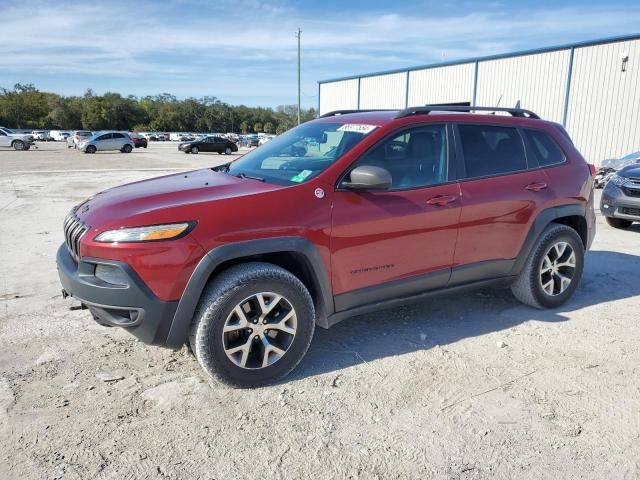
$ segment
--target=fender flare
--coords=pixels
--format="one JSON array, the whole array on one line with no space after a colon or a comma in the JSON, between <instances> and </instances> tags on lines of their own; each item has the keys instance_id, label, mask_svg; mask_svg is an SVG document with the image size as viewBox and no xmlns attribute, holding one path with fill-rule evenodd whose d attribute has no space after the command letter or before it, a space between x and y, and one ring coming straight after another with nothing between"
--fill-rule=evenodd
<instances>
[{"instance_id":1,"label":"fender flare","mask_svg":"<svg viewBox=\"0 0 640 480\"><path fill-rule=\"evenodd\" d=\"M317 303L318 307L316 322L319 326L328 327L327 317L334 312L333 299L330 282L323 261L317 248L308 240L302 237L277 237L230 243L216 248L208 252L200 261L193 272L181 297L167 336L166 345L171 348L180 348L187 340L194 313L203 292L212 274L218 266L227 261L255 255L282 252L296 253L302 255L312 275L315 289L318 295Z\"/></svg>"},{"instance_id":2,"label":"fender flare","mask_svg":"<svg viewBox=\"0 0 640 480\"><path fill-rule=\"evenodd\" d=\"M559 218L571 216L577 216L586 217L586 206L583 204L574 204L562 205L546 209L540 212L533 222L512 268L511 275L519 275L535 244L546 227L555 220Z\"/></svg>"}]
</instances>

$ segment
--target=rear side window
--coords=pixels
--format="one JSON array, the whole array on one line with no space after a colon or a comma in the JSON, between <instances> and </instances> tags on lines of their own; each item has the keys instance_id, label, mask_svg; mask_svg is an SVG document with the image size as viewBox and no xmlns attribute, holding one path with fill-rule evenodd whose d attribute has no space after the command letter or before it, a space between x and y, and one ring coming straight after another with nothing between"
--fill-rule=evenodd
<instances>
[{"instance_id":1,"label":"rear side window","mask_svg":"<svg viewBox=\"0 0 640 480\"><path fill-rule=\"evenodd\" d=\"M113 138L125 138L125 136L123 134L119 133L113 133Z\"/></svg>"},{"instance_id":2,"label":"rear side window","mask_svg":"<svg viewBox=\"0 0 640 480\"><path fill-rule=\"evenodd\" d=\"M544 132L535 130L525 130L525 134L528 142L528 153L533 160L537 162L540 167L545 166L559 164L565 162L566 158L563 152L552 137Z\"/></svg>"},{"instance_id":3,"label":"rear side window","mask_svg":"<svg viewBox=\"0 0 640 480\"><path fill-rule=\"evenodd\" d=\"M458 129L464 157L467 178L497 175L526 170L527 164L524 148L521 137L517 129L509 127L482 125L458 125Z\"/></svg>"}]
</instances>

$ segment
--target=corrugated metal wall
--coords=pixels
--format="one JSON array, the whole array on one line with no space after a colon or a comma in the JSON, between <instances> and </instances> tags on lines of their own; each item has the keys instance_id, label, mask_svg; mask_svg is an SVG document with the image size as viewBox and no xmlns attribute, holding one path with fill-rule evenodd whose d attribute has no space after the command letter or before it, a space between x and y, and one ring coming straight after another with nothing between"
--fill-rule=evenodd
<instances>
[{"instance_id":1,"label":"corrugated metal wall","mask_svg":"<svg viewBox=\"0 0 640 480\"><path fill-rule=\"evenodd\" d=\"M409 71L409 84L408 105L413 106L430 104L472 102L475 68L474 63Z\"/></svg>"},{"instance_id":2,"label":"corrugated metal wall","mask_svg":"<svg viewBox=\"0 0 640 480\"><path fill-rule=\"evenodd\" d=\"M406 72L398 73L360 78L360 109L397 109L404 108L405 104L406 78Z\"/></svg>"},{"instance_id":3,"label":"corrugated metal wall","mask_svg":"<svg viewBox=\"0 0 640 480\"><path fill-rule=\"evenodd\" d=\"M566 119L566 127L579 149L589 162L599 164L603 159L617 157L640 149L640 38L633 36L534 52L486 58L461 64L439 65L320 83L319 109L321 114L337 109L398 108L432 103L469 102L484 106L515 106L519 100L521 107L533 110L543 118L561 123ZM629 57L622 72L622 55Z\"/></svg>"},{"instance_id":4,"label":"corrugated metal wall","mask_svg":"<svg viewBox=\"0 0 640 480\"><path fill-rule=\"evenodd\" d=\"M480 62L478 68L478 79L476 101L476 105L489 106L514 107L519 100L521 107L532 110L544 118L558 122L562 122L563 116L564 102L569 64L569 50L552 52L493 60Z\"/></svg>"},{"instance_id":5,"label":"corrugated metal wall","mask_svg":"<svg viewBox=\"0 0 640 480\"><path fill-rule=\"evenodd\" d=\"M321 114L340 109L358 109L358 78L328 83L321 83L319 88L320 98L320 112Z\"/></svg>"},{"instance_id":6,"label":"corrugated metal wall","mask_svg":"<svg viewBox=\"0 0 640 480\"><path fill-rule=\"evenodd\" d=\"M578 148L589 161L597 163L606 158L617 158L627 153L640 150L640 40L606 44L575 49L567 121L567 128ZM629 57L626 67L626 71L622 72L622 61L623 53Z\"/></svg>"}]
</instances>

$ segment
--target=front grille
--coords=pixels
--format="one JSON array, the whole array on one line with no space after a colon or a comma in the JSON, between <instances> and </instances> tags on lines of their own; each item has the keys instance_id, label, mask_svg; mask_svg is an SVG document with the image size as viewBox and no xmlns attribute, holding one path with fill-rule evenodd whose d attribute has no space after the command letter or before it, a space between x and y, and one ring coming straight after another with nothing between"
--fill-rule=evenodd
<instances>
[{"instance_id":1,"label":"front grille","mask_svg":"<svg viewBox=\"0 0 640 480\"><path fill-rule=\"evenodd\" d=\"M640 209L637 208L621 207L620 210L622 214L633 216L637 216L640 217Z\"/></svg>"},{"instance_id":2,"label":"front grille","mask_svg":"<svg viewBox=\"0 0 640 480\"><path fill-rule=\"evenodd\" d=\"M63 225L63 229L65 238L65 243L67 248L73 257L78 261L80 257L80 241L83 236L88 230L89 226L81 222L74 212L71 212L66 218Z\"/></svg>"},{"instance_id":3,"label":"front grille","mask_svg":"<svg viewBox=\"0 0 640 480\"><path fill-rule=\"evenodd\" d=\"M625 195L632 197L639 197L640 199L640 189L633 189L625 187L622 188L624 189L622 189Z\"/></svg>"}]
</instances>

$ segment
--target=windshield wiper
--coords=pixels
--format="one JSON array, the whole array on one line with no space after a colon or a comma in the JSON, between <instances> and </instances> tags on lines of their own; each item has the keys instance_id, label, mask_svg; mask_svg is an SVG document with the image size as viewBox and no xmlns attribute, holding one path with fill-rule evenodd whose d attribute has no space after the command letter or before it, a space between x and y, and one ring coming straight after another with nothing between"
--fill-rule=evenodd
<instances>
[{"instance_id":1,"label":"windshield wiper","mask_svg":"<svg viewBox=\"0 0 640 480\"><path fill-rule=\"evenodd\" d=\"M241 172L236 175L235 176L239 178L256 180L257 181L265 182L266 181L264 178L255 176L247 175L246 173L242 172Z\"/></svg>"}]
</instances>

